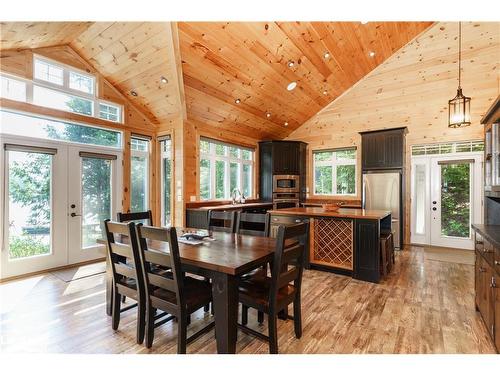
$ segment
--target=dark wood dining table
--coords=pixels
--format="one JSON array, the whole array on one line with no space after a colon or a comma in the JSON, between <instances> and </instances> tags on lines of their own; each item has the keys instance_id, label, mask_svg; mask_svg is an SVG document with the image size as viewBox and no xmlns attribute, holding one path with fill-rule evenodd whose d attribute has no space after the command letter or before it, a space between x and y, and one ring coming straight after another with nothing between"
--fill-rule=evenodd
<instances>
[{"instance_id":1,"label":"dark wood dining table","mask_svg":"<svg viewBox=\"0 0 500 375\"><path fill-rule=\"evenodd\" d=\"M272 260L276 242L274 238L252 236L218 232L211 232L211 239L206 239L200 244L196 245L179 242L179 249L183 271L208 277L212 280L212 288L215 322L217 349L218 353L235 353L237 336L238 300L238 280L240 276L253 270ZM106 265L106 313L111 316L112 296L112 273L108 259ZM148 241L148 250L168 253L168 243L156 241ZM177 229L178 236L191 229ZM98 243L106 245L106 240L98 239ZM119 241L126 243L129 238L125 238Z\"/></svg>"}]
</instances>

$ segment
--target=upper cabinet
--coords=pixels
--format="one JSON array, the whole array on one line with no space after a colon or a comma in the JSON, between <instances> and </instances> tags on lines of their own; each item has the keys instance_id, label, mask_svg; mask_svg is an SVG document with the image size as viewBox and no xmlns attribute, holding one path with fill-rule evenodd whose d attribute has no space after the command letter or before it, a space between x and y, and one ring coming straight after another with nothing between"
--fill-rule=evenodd
<instances>
[{"instance_id":1,"label":"upper cabinet","mask_svg":"<svg viewBox=\"0 0 500 375\"><path fill-rule=\"evenodd\" d=\"M364 132L360 133L362 137L362 170L403 168L405 161L405 135L407 131L406 127L387 130Z\"/></svg>"},{"instance_id":2,"label":"upper cabinet","mask_svg":"<svg viewBox=\"0 0 500 375\"><path fill-rule=\"evenodd\" d=\"M272 142L273 174L278 175L300 175L300 146L301 142L281 141Z\"/></svg>"}]
</instances>

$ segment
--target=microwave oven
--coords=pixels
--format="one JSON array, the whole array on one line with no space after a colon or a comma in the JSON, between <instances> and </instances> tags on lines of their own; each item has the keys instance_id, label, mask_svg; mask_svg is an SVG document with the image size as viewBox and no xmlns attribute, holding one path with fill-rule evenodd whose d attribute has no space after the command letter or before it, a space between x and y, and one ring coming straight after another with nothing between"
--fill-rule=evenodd
<instances>
[{"instance_id":1,"label":"microwave oven","mask_svg":"<svg viewBox=\"0 0 500 375\"><path fill-rule=\"evenodd\" d=\"M284 192L282 193L293 192L299 192L299 175L273 175L273 192L277 193Z\"/></svg>"}]
</instances>

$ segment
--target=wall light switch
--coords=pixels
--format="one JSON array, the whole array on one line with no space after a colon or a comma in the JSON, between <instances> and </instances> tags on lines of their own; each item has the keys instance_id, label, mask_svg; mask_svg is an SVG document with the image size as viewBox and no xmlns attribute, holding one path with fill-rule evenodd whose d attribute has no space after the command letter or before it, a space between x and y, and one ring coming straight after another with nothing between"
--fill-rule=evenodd
<instances>
[{"instance_id":1,"label":"wall light switch","mask_svg":"<svg viewBox=\"0 0 500 375\"><path fill-rule=\"evenodd\" d=\"M178 188L182 187L182 181L178 180L176 182L177 187L180 187Z\"/></svg>"},{"instance_id":2,"label":"wall light switch","mask_svg":"<svg viewBox=\"0 0 500 375\"><path fill-rule=\"evenodd\" d=\"M177 198L177 200L178 202L182 202L182 195L178 195Z\"/></svg>"}]
</instances>

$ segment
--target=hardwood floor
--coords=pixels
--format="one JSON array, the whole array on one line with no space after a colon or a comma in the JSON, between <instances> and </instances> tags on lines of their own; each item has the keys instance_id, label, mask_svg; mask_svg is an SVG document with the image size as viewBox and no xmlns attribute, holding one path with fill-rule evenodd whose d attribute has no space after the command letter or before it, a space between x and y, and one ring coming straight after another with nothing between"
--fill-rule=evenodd
<instances>
[{"instance_id":1,"label":"hardwood floor","mask_svg":"<svg viewBox=\"0 0 500 375\"><path fill-rule=\"evenodd\" d=\"M315 271L305 271L303 283L303 337L299 340L295 339L292 321L278 322L279 347L280 353L496 353L474 305L474 268L470 265L424 259L423 248L414 247L397 255L396 268L386 280L378 285L355 280L330 273ZM117 332L111 330L111 318L104 313L104 274L96 275L66 283L50 274L46 274L0 284L1 311L0 330L1 352L128 353L176 353L176 323L170 322L157 329L152 350L135 344L135 309L125 312ZM240 332L238 333L237 353L268 353L267 344ZM188 353L216 353L216 347L213 330L187 347ZM193 316L190 332L197 330L210 316L201 310ZM267 331L267 320L259 327L254 309L250 310L249 325L254 329Z\"/></svg>"}]
</instances>

